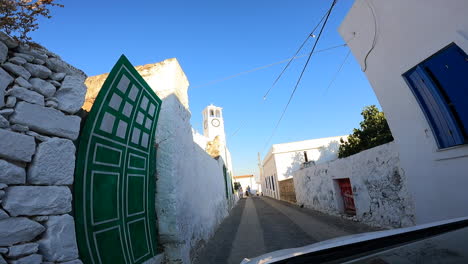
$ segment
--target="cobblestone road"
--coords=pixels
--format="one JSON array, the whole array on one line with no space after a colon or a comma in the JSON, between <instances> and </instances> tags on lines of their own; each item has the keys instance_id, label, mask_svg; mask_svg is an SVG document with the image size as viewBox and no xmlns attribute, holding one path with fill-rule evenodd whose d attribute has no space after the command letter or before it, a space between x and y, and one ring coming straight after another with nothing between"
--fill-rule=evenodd
<instances>
[{"instance_id":1,"label":"cobblestone road","mask_svg":"<svg viewBox=\"0 0 468 264\"><path fill-rule=\"evenodd\" d=\"M207 264L240 263L242 259L254 257L269 252L281 249L303 246L328 239L341 236L377 230L364 225L338 217L326 215L315 211L303 208L284 202L265 197L250 197L245 199L241 199L231 213L229 217L224 220L212 238L199 252L194 264Z\"/></svg>"}]
</instances>

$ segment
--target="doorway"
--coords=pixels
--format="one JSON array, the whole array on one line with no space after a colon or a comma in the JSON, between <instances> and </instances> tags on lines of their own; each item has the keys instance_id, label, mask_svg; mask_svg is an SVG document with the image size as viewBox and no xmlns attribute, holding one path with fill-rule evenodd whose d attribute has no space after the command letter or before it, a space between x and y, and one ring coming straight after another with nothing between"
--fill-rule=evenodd
<instances>
[{"instance_id":1,"label":"doorway","mask_svg":"<svg viewBox=\"0 0 468 264\"><path fill-rule=\"evenodd\" d=\"M342 179L338 179L336 180L339 186L340 191L343 202L344 208L344 212L349 215L356 215L356 210L353 195L351 183L349 178L346 178Z\"/></svg>"}]
</instances>

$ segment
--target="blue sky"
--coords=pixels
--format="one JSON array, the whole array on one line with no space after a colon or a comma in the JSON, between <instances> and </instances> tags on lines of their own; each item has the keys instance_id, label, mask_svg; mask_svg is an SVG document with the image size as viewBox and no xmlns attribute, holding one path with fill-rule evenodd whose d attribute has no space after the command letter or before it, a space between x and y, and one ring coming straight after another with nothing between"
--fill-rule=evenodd
<instances>
[{"instance_id":1,"label":"blue sky","mask_svg":"<svg viewBox=\"0 0 468 264\"><path fill-rule=\"evenodd\" d=\"M190 82L189 92L192 126L202 132L201 110L210 103L223 107L228 145L232 154L235 174L248 174L257 172L257 152L265 154L271 144L349 134L353 128L358 126L361 119L360 112L364 106L378 103L374 93L354 57L350 56L334 83L325 95L325 91L348 51L347 46L313 55L302 81L277 132L265 149L265 143L270 136L295 84L306 58L296 60L271 92L267 100L263 101L262 97L281 71L284 63L211 85L198 87L204 83L275 62L291 57L328 8L332 1L304 0L291 1L277 0L262 1L240 0L235 1L187 0L159 1L81 1L63 1L65 8L52 10L53 19L41 21L41 28L31 35L35 41L60 55L71 64L83 70L90 76L108 72L122 53L135 65L153 63L174 57L178 59ZM353 0L340 0L333 11L317 48L318 50L345 43L336 31L352 4ZM312 46L312 40L300 54L308 53ZM229 136L240 127L237 135Z\"/></svg>"}]
</instances>

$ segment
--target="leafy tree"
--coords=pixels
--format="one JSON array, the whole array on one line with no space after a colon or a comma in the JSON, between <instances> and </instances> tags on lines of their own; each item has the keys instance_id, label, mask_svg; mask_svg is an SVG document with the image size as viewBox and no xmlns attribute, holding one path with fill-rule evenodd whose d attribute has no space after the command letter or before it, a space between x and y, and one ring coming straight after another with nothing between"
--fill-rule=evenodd
<instances>
[{"instance_id":1,"label":"leafy tree","mask_svg":"<svg viewBox=\"0 0 468 264\"><path fill-rule=\"evenodd\" d=\"M242 185L238 182L234 182L234 190L237 190L235 191L239 190L239 189L241 186Z\"/></svg>"},{"instance_id":2,"label":"leafy tree","mask_svg":"<svg viewBox=\"0 0 468 264\"><path fill-rule=\"evenodd\" d=\"M51 18L50 12L50 8L55 6L58 7L63 7L62 4L55 3L55 0L0 0L0 30L4 31L7 34L14 37L23 42L28 42L32 39L27 34L38 29L39 25L37 21L39 17Z\"/></svg>"},{"instance_id":3,"label":"leafy tree","mask_svg":"<svg viewBox=\"0 0 468 264\"><path fill-rule=\"evenodd\" d=\"M340 138L341 144L338 153L339 158L344 158L368 149L393 141L393 137L390 130L384 114L383 112L379 111L375 104L364 108L361 114L364 119L360 124L360 129L354 129L353 134L349 135L347 142Z\"/></svg>"}]
</instances>

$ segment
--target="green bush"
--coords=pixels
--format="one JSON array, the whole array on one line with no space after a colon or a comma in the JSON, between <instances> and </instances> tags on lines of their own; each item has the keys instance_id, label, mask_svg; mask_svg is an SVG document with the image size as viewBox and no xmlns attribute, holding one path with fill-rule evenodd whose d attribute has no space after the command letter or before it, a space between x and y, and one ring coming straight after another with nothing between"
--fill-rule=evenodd
<instances>
[{"instance_id":1,"label":"green bush","mask_svg":"<svg viewBox=\"0 0 468 264\"><path fill-rule=\"evenodd\" d=\"M352 134L349 136L347 142L340 138L341 145L340 145L338 154L339 158L344 158L368 149L393 141L393 137L390 130L384 114L383 112L379 111L375 104L364 108L361 114L364 119L360 124L360 129L354 129Z\"/></svg>"}]
</instances>

